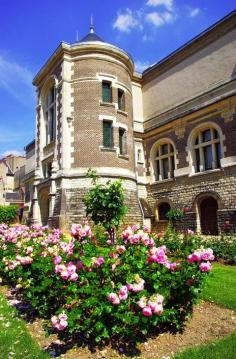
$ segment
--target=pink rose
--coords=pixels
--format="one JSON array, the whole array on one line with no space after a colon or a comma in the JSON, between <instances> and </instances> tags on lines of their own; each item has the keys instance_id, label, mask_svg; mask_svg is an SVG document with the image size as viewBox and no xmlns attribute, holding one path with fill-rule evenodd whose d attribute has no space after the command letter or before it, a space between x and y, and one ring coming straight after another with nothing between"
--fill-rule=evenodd
<instances>
[{"instance_id":1,"label":"pink rose","mask_svg":"<svg viewBox=\"0 0 236 359\"><path fill-rule=\"evenodd\" d=\"M72 273L70 277L70 280L74 282L77 281L78 277L79 277L77 273Z\"/></svg>"},{"instance_id":2,"label":"pink rose","mask_svg":"<svg viewBox=\"0 0 236 359\"><path fill-rule=\"evenodd\" d=\"M152 311L150 307L148 306L147 306L142 309L142 313L144 316L148 316L148 317L152 316Z\"/></svg>"},{"instance_id":3,"label":"pink rose","mask_svg":"<svg viewBox=\"0 0 236 359\"><path fill-rule=\"evenodd\" d=\"M67 280L70 276L70 274L67 270L66 268L65 270L63 270L60 274L62 279L63 279Z\"/></svg>"},{"instance_id":4,"label":"pink rose","mask_svg":"<svg viewBox=\"0 0 236 359\"><path fill-rule=\"evenodd\" d=\"M54 327L58 322L58 320L57 316L54 315L53 317L52 315L51 322Z\"/></svg>"},{"instance_id":5,"label":"pink rose","mask_svg":"<svg viewBox=\"0 0 236 359\"><path fill-rule=\"evenodd\" d=\"M156 306L155 306L153 311L155 315L156 314L158 315L161 314L163 312L163 308L162 304L156 304Z\"/></svg>"},{"instance_id":6,"label":"pink rose","mask_svg":"<svg viewBox=\"0 0 236 359\"><path fill-rule=\"evenodd\" d=\"M57 265L61 263L62 259L62 257L60 256L56 256L54 259L54 264Z\"/></svg>"},{"instance_id":7,"label":"pink rose","mask_svg":"<svg viewBox=\"0 0 236 359\"><path fill-rule=\"evenodd\" d=\"M64 330L68 325L67 321L61 321L57 324L56 324L55 328L56 326L56 330L57 329L60 331Z\"/></svg>"},{"instance_id":8,"label":"pink rose","mask_svg":"<svg viewBox=\"0 0 236 359\"><path fill-rule=\"evenodd\" d=\"M212 268L211 263L209 262L204 262L200 263L199 267L201 271L202 272L206 272L211 270Z\"/></svg>"}]
</instances>

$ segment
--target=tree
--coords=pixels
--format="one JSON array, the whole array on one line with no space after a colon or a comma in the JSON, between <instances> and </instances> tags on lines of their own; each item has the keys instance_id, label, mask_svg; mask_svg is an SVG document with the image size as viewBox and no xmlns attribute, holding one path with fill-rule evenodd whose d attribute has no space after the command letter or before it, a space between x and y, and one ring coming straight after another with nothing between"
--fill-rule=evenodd
<instances>
[{"instance_id":1,"label":"tree","mask_svg":"<svg viewBox=\"0 0 236 359\"><path fill-rule=\"evenodd\" d=\"M88 191L83 200L86 206L86 215L91 217L91 218L95 224L102 224L109 234L110 239L112 244L114 244L115 238L115 231L119 226L120 221L126 213L127 209L124 203L124 191L121 180L113 181L114 182L108 181L105 185L97 183L98 177L96 174L96 172L90 169L86 176L92 179L93 187Z\"/></svg>"}]
</instances>

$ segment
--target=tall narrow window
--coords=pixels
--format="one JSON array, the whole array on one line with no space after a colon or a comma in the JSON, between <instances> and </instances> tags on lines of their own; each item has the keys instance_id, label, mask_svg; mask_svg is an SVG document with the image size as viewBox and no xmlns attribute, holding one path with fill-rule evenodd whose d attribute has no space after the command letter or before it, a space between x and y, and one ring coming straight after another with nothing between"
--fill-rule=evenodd
<instances>
[{"instance_id":1,"label":"tall narrow window","mask_svg":"<svg viewBox=\"0 0 236 359\"><path fill-rule=\"evenodd\" d=\"M199 130L194 139L193 144L194 142L193 151L193 162L196 173L217 168L221 167L220 166L220 160L222 156L221 151L221 146L219 134L217 130L213 128L208 128L203 130Z\"/></svg>"},{"instance_id":2,"label":"tall narrow window","mask_svg":"<svg viewBox=\"0 0 236 359\"><path fill-rule=\"evenodd\" d=\"M167 142L168 143L161 144L157 147L156 152L156 156L154 160L155 161L154 166L155 177L156 181L172 178L174 177L175 163L175 156L174 149L171 143Z\"/></svg>"},{"instance_id":3,"label":"tall narrow window","mask_svg":"<svg viewBox=\"0 0 236 359\"><path fill-rule=\"evenodd\" d=\"M119 131L119 150L121 155L125 155L127 153L126 136L126 131L124 129L120 128Z\"/></svg>"},{"instance_id":4,"label":"tall narrow window","mask_svg":"<svg viewBox=\"0 0 236 359\"><path fill-rule=\"evenodd\" d=\"M55 134L56 110L55 92L55 88L53 86L48 92L46 100L45 114L46 124L46 144L48 144L54 141L55 139Z\"/></svg>"},{"instance_id":5,"label":"tall narrow window","mask_svg":"<svg viewBox=\"0 0 236 359\"><path fill-rule=\"evenodd\" d=\"M105 81L103 81L102 84L102 101L105 102L111 103L112 101L112 91L111 82Z\"/></svg>"},{"instance_id":6,"label":"tall narrow window","mask_svg":"<svg viewBox=\"0 0 236 359\"><path fill-rule=\"evenodd\" d=\"M113 130L112 123L113 122L104 120L103 123L103 147L110 148L114 147L113 146Z\"/></svg>"},{"instance_id":7,"label":"tall narrow window","mask_svg":"<svg viewBox=\"0 0 236 359\"><path fill-rule=\"evenodd\" d=\"M118 90L118 109L124 111L125 111L125 94L123 90L119 89Z\"/></svg>"}]
</instances>

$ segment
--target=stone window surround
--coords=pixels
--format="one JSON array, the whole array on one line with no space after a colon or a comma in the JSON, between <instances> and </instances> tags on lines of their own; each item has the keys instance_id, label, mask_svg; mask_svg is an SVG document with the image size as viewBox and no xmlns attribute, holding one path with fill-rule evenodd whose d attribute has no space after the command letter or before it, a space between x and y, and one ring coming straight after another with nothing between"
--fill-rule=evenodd
<instances>
[{"instance_id":1,"label":"stone window surround","mask_svg":"<svg viewBox=\"0 0 236 359\"><path fill-rule=\"evenodd\" d=\"M168 181L173 181L175 174L176 169L179 162L177 158L178 151L177 151L174 143L171 139L166 137L167 138L158 139L153 145L150 152L150 165L149 170L151 175L150 178L151 179L150 183L152 184L156 184ZM157 181L156 178L156 172L155 168L156 164L156 158L157 160L156 154L157 148L164 144L171 144L174 150L173 154L174 158L174 167L175 165L174 172L174 177L167 176L170 178L166 179L162 179L162 178ZM167 157L170 158L170 156Z\"/></svg>"},{"instance_id":2,"label":"stone window surround","mask_svg":"<svg viewBox=\"0 0 236 359\"><path fill-rule=\"evenodd\" d=\"M188 155L187 156L187 161L190 165L186 169L188 168L188 175L190 176L197 175L214 171L220 170L221 167L214 167L213 169L205 170L204 171L203 164L203 159L200 160L200 171L196 173L195 166L195 149L196 147L194 142L198 133L202 131L209 129L218 131L219 139L217 141L213 139L208 143L212 145L216 142L220 143L221 147L221 157L220 162L222 166L222 159L224 159L224 155L226 151L226 147L223 144L225 137L222 132L220 126L213 122L208 121L204 123L200 124L193 128L188 138L186 150ZM201 148L201 143L200 146ZM214 157L214 152L213 155Z\"/></svg>"},{"instance_id":3,"label":"stone window surround","mask_svg":"<svg viewBox=\"0 0 236 359\"><path fill-rule=\"evenodd\" d=\"M112 127L114 128L123 129L127 134L128 130L128 126L122 123L118 122L116 117L115 116L105 115L99 115L98 119L100 120L98 121L109 121L112 123ZM119 145L119 143L116 147L113 143L113 148L106 148L102 145L99 146L99 150L103 152L106 151L111 152L115 152L118 158L129 159L129 157L127 154L123 155L120 154Z\"/></svg>"},{"instance_id":4,"label":"stone window surround","mask_svg":"<svg viewBox=\"0 0 236 359\"><path fill-rule=\"evenodd\" d=\"M128 92L132 95L131 89L126 86L125 84L120 82L117 77L111 74L103 73L98 73L96 74L96 78L102 85L102 82L110 82L111 84L111 88L116 88L118 92L118 89L122 90L124 93L125 99L126 97L126 93ZM118 95L117 98L117 102L114 102L112 97L112 102L107 103L102 101L102 99L98 101L101 106L110 106L115 108L118 114L119 113L125 115L123 116L128 116L128 113L124 110L120 110L118 106Z\"/></svg>"}]
</instances>

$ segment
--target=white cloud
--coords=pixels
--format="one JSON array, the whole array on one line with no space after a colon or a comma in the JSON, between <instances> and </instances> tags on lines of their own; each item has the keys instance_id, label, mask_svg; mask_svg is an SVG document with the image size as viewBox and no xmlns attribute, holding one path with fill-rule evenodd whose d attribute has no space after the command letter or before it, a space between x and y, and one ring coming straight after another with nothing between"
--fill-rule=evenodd
<instances>
[{"instance_id":1,"label":"white cloud","mask_svg":"<svg viewBox=\"0 0 236 359\"><path fill-rule=\"evenodd\" d=\"M33 88L32 83L33 74L25 67L13 61L9 60L0 54L0 87L9 93L20 102L25 105L29 105L30 100L34 100L34 92ZM30 102L30 106L32 105Z\"/></svg>"},{"instance_id":2,"label":"white cloud","mask_svg":"<svg viewBox=\"0 0 236 359\"><path fill-rule=\"evenodd\" d=\"M150 68L150 63L146 61L142 62L143 61L136 61L135 64L135 70L138 72L142 72L148 68L149 66Z\"/></svg>"},{"instance_id":3,"label":"white cloud","mask_svg":"<svg viewBox=\"0 0 236 359\"><path fill-rule=\"evenodd\" d=\"M153 13L148 13L146 16L146 20L154 25L154 26L159 27L160 27L168 23L170 23L174 22L175 18L176 17L172 14L168 12L161 13L159 12L151 12Z\"/></svg>"},{"instance_id":4,"label":"white cloud","mask_svg":"<svg viewBox=\"0 0 236 359\"><path fill-rule=\"evenodd\" d=\"M24 156L24 152L23 151L13 150L8 150L4 152L3 152L0 157L1 158L5 157L12 154L12 155L19 156Z\"/></svg>"},{"instance_id":5,"label":"white cloud","mask_svg":"<svg viewBox=\"0 0 236 359\"><path fill-rule=\"evenodd\" d=\"M193 8L195 9L191 9L189 14L191 18L192 17L196 17L198 14L199 16L199 14L201 10L198 8Z\"/></svg>"},{"instance_id":6,"label":"white cloud","mask_svg":"<svg viewBox=\"0 0 236 359\"><path fill-rule=\"evenodd\" d=\"M113 28L114 28L126 33L130 32L132 28L138 27L140 26L139 22L135 14L128 8L127 8L125 12L117 15L117 18L114 24L113 23Z\"/></svg>"},{"instance_id":7,"label":"white cloud","mask_svg":"<svg viewBox=\"0 0 236 359\"><path fill-rule=\"evenodd\" d=\"M174 5L174 1L172 0L148 0L146 4L149 6L158 7L158 6L162 6L168 10L169 11L173 11Z\"/></svg>"}]
</instances>

